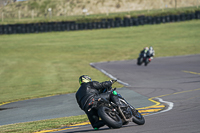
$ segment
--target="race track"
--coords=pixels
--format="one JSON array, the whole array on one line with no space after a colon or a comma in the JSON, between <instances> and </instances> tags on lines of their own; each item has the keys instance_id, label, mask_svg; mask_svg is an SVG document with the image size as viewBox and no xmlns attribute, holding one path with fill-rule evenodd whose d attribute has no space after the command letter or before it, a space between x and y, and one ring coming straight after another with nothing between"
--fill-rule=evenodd
<instances>
[{"instance_id":1,"label":"race track","mask_svg":"<svg viewBox=\"0 0 200 133\"><path fill-rule=\"evenodd\" d=\"M162 100L173 104L172 108L165 112L145 116L146 122L144 126L139 126L132 123L119 129L109 129L105 126L98 131L94 131L90 125L87 125L70 129L62 130L57 132L96 132L94 133L101 132L130 133L166 133L170 132L177 133L199 133L200 131L199 124L200 126L200 103L199 105L200 97L200 55L190 55L188 56L154 58L148 66L136 66L136 60L114 61L109 62L93 63L94 67L99 70L110 76L112 76L127 85L125 87L129 93L121 94L125 97L126 95L128 99L136 108L153 105L154 104L147 99L153 97L158 97ZM70 111L68 106L78 108L78 106L74 104L74 94L69 94L67 95L63 95L30 100L7 104L0 107L0 118L4 118L0 120L0 125L2 125L25 121L36 120L38 115L43 119L55 117L61 117L68 116ZM75 113L78 114L85 114L77 109ZM22 110L25 114L20 114ZM47 112L47 116L43 115ZM124 92L124 89L119 93ZM31 113L27 111L34 111ZM133 94L128 96L127 94ZM21 115L16 116L17 114Z\"/></svg>"},{"instance_id":2,"label":"race track","mask_svg":"<svg viewBox=\"0 0 200 133\"><path fill-rule=\"evenodd\" d=\"M158 97L165 101L173 104L173 107L169 110L165 112L160 113L156 113L153 115L149 115L145 116L146 121L145 125L141 126L132 123L119 129L109 129L105 126L98 131L94 131L90 125L82 126L78 128L71 129L60 131L58 131L63 133L76 132L103 132L112 133L110 132L119 133L170 133L199 133L200 131L199 125L200 125L200 85L200 55L192 55L188 56L172 57L155 58L147 67L143 66L136 66L136 60L120 61L107 62L97 63L93 63L94 66L105 73L111 75L116 78L123 82L128 84L127 88L133 90L142 95L148 97Z\"/></svg>"}]
</instances>

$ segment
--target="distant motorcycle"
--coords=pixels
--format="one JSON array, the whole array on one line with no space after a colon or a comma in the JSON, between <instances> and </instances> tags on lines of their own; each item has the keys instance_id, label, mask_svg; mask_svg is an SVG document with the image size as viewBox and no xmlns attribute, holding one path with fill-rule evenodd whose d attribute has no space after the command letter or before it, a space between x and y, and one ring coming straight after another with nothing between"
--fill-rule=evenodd
<instances>
[{"instance_id":1,"label":"distant motorcycle","mask_svg":"<svg viewBox=\"0 0 200 133\"><path fill-rule=\"evenodd\" d=\"M147 57L147 53L141 53L137 60L137 65L142 65L144 63L145 66L149 65L147 64L151 61L151 57L150 59L148 55Z\"/></svg>"},{"instance_id":2,"label":"distant motorcycle","mask_svg":"<svg viewBox=\"0 0 200 133\"><path fill-rule=\"evenodd\" d=\"M116 94L118 96L120 103L123 106L118 106L114 103L104 98L98 97L100 98L92 99L89 104L93 106L87 111L89 111L93 108L95 108L98 112L99 117L103 120L106 125L111 128L121 128L123 124L124 125L127 125L130 121L135 123L139 125L143 125L145 122L145 120L143 116L131 105L118 93L114 90L116 90L116 88L112 89L111 89L110 93ZM118 80L113 80L113 83L117 81Z\"/></svg>"}]
</instances>

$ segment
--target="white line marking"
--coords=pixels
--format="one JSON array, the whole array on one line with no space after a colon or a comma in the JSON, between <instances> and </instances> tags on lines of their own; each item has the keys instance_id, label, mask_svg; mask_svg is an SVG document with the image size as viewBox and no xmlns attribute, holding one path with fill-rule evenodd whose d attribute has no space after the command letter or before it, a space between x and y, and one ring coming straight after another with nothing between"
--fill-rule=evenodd
<instances>
[{"instance_id":1,"label":"white line marking","mask_svg":"<svg viewBox=\"0 0 200 133\"><path fill-rule=\"evenodd\" d=\"M92 63L90 63L91 66L97 69L112 79L117 80L117 82L122 83L120 84L127 86L131 86L129 84L117 79L117 78L108 73L104 70L97 67Z\"/></svg>"},{"instance_id":2,"label":"white line marking","mask_svg":"<svg viewBox=\"0 0 200 133\"><path fill-rule=\"evenodd\" d=\"M157 114L169 111L172 109L173 109L174 103L162 100L161 98L154 98L157 99L162 103L164 103L168 104L168 108L159 112L155 113L153 113L145 116L147 116Z\"/></svg>"}]
</instances>

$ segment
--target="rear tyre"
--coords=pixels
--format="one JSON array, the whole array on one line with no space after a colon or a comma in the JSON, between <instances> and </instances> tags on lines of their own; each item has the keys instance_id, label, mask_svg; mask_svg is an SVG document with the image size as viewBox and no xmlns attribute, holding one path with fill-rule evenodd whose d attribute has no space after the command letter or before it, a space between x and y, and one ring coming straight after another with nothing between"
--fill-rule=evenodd
<instances>
[{"instance_id":1,"label":"rear tyre","mask_svg":"<svg viewBox=\"0 0 200 133\"><path fill-rule=\"evenodd\" d=\"M149 59L147 57L145 60L145 66L147 66L149 62Z\"/></svg>"},{"instance_id":2,"label":"rear tyre","mask_svg":"<svg viewBox=\"0 0 200 133\"><path fill-rule=\"evenodd\" d=\"M99 108L98 113L99 117L104 121L104 124L105 122L107 126L111 128L121 128L122 126L122 121L120 117L114 112L110 109L110 108L106 107L103 106Z\"/></svg>"}]
</instances>

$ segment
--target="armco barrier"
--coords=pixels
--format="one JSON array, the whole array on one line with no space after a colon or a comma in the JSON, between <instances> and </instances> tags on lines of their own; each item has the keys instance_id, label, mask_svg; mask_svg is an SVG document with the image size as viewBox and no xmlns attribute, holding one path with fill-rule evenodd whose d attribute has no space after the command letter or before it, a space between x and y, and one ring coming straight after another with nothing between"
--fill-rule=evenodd
<instances>
[{"instance_id":1,"label":"armco barrier","mask_svg":"<svg viewBox=\"0 0 200 133\"><path fill-rule=\"evenodd\" d=\"M186 21L187 20L200 19L200 11L196 11L195 13L190 13L186 14L184 13L177 15L155 16L157 17L147 16L141 16L128 18L102 19L102 20L98 22L82 23L77 23L73 21L69 22L55 22L41 23L21 24L4 25L0 25L0 34L16 34L35 33L49 32L56 31L66 31L83 30L102 29L120 27L136 26L148 24L156 24L172 22Z\"/></svg>"}]
</instances>

